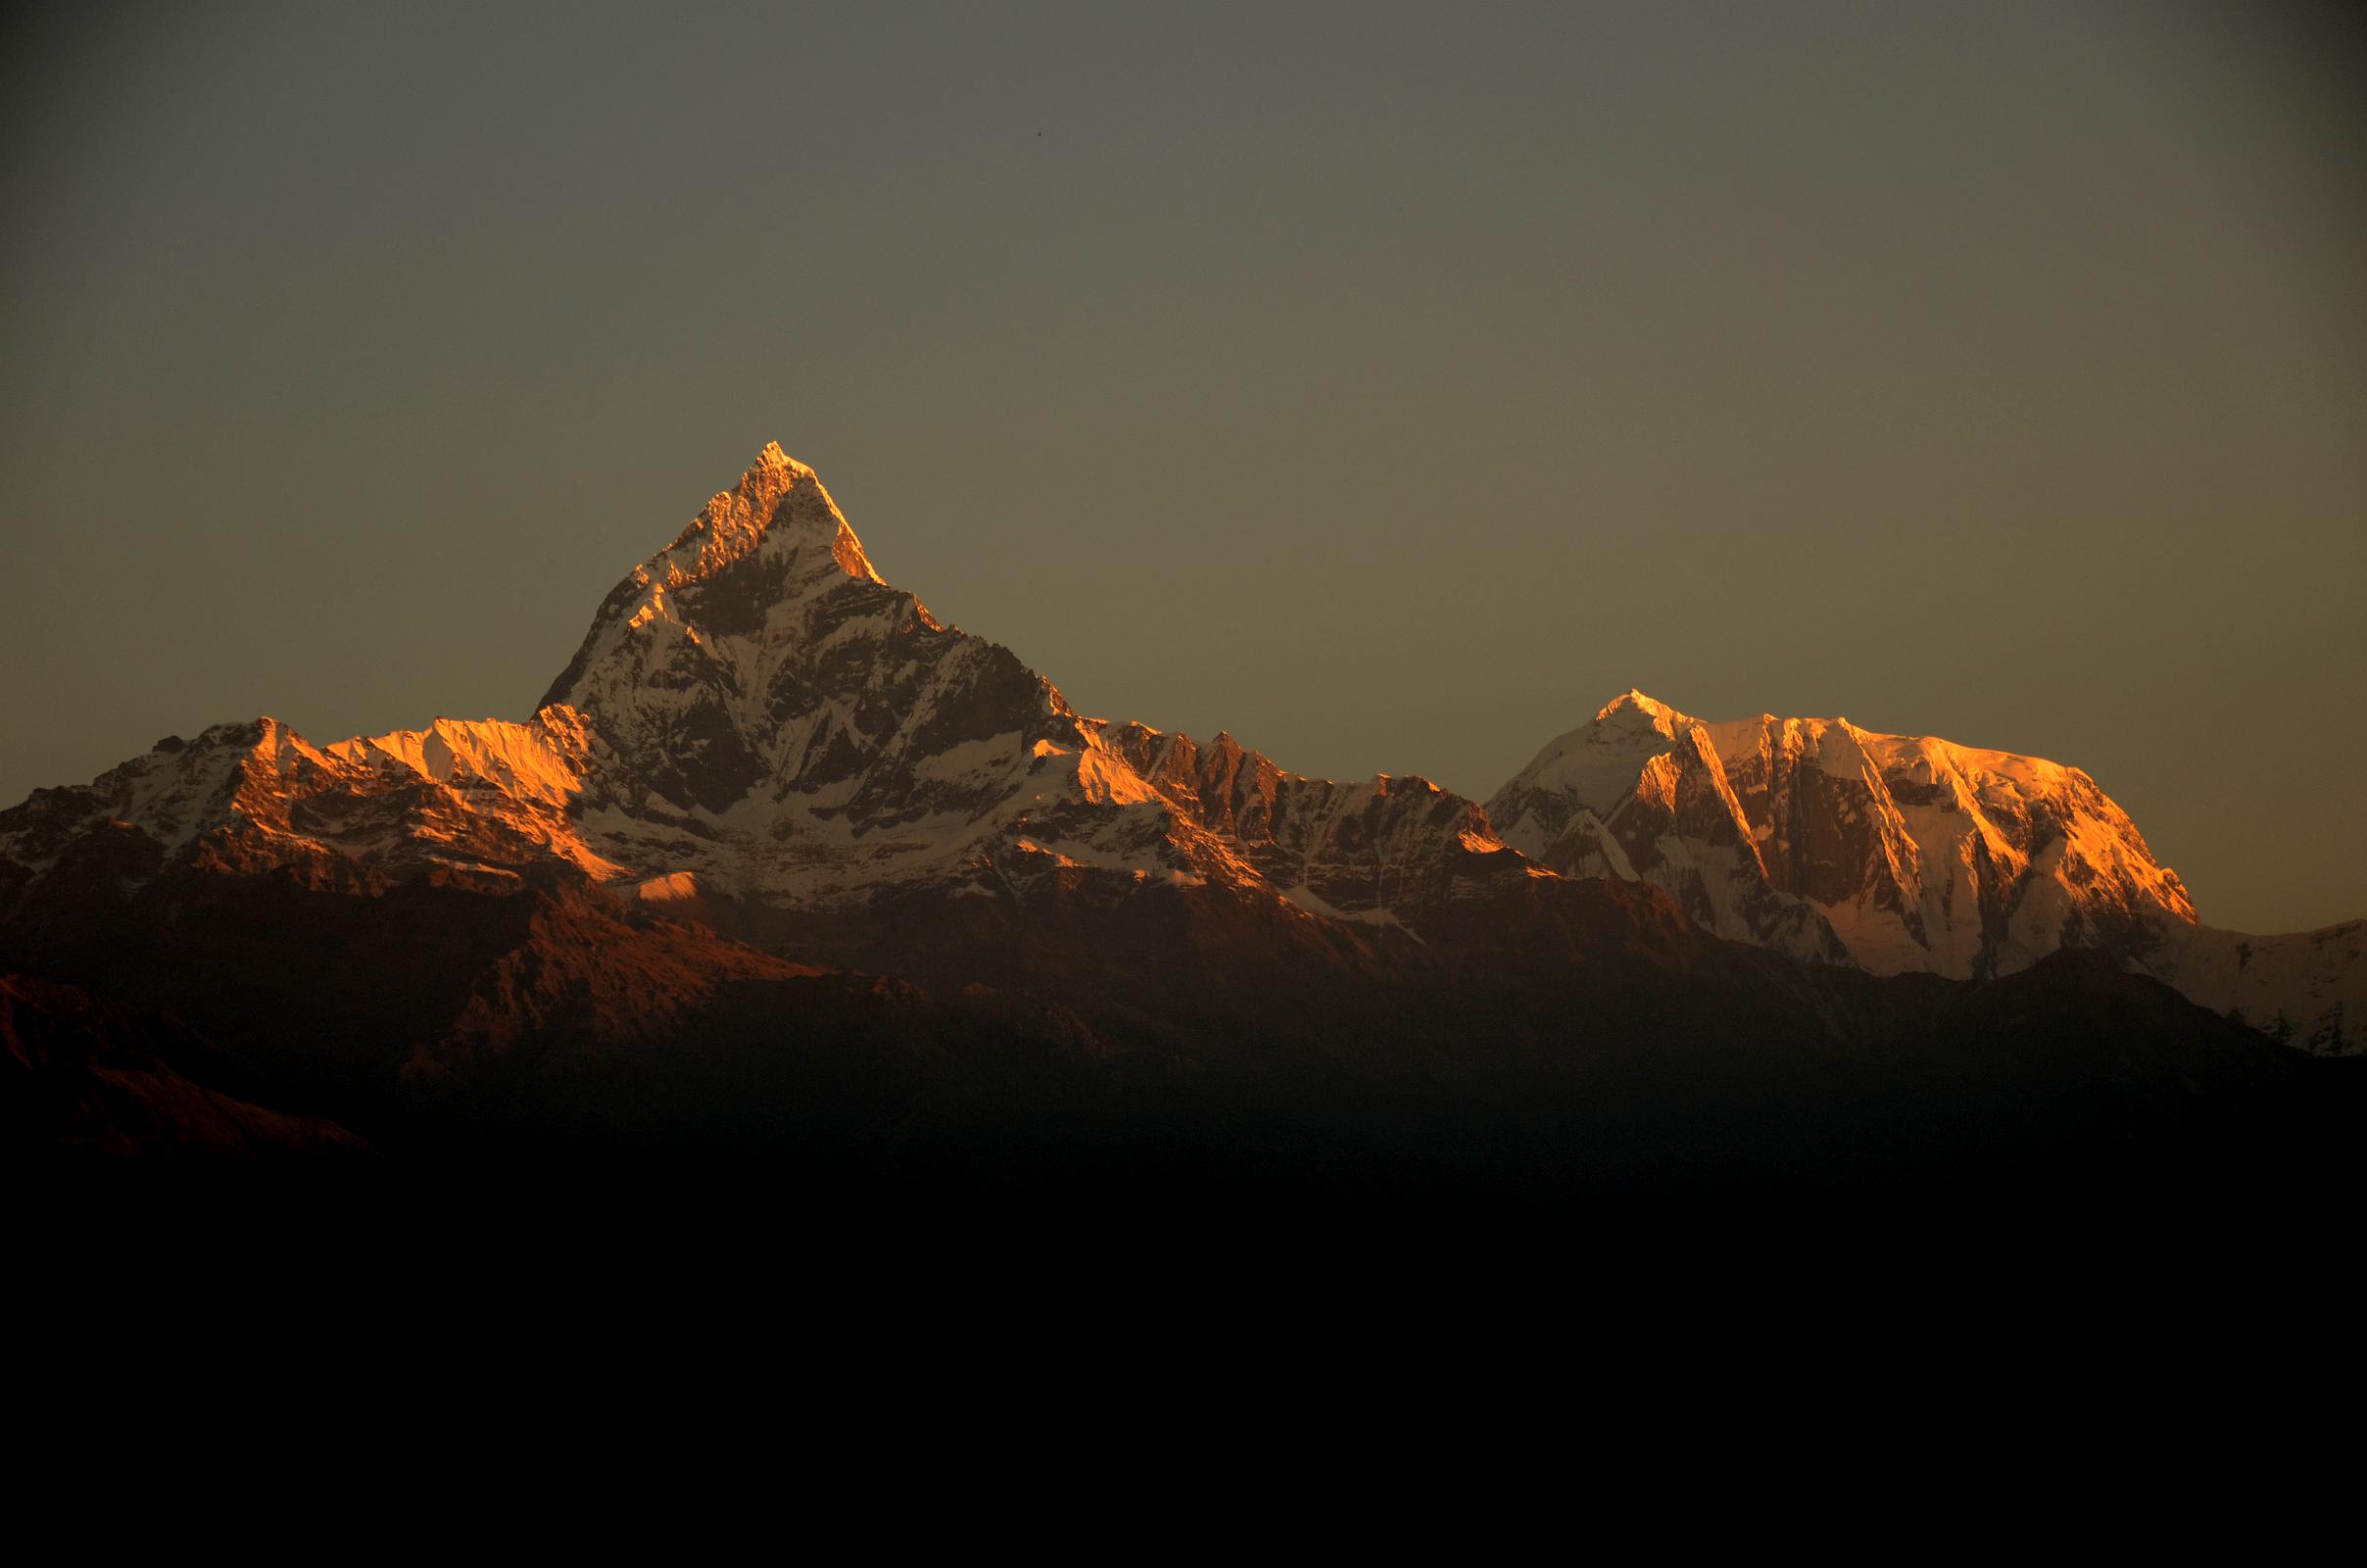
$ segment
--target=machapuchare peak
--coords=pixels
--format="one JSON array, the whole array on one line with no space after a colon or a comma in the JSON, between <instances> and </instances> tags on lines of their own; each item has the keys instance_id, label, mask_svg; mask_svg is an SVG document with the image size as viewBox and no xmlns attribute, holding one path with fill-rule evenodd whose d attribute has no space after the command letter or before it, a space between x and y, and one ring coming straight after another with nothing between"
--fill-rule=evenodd
<instances>
[{"instance_id":1,"label":"machapuchare peak","mask_svg":"<svg viewBox=\"0 0 2367 1568\"><path fill-rule=\"evenodd\" d=\"M2367 922L2277 939L2200 926L2188 893L2124 812L2086 775L2038 759L1811 717L1699 720L1632 688L1546 746L1485 804L1407 776L1351 783L1297 775L1221 732L1213 742L1084 717L1010 649L962 631L880 580L814 470L771 444L674 539L618 581L530 722L455 721L316 747L269 721L207 732L0 815L0 917L101 867L133 881L183 861L246 874L286 867L311 886L391 887L410 877L458 877L495 886L555 875L618 889L692 887L760 926L806 933L864 911L943 906L964 928L1042 932L1041 918L1101 922L1153 899L1221 897L1266 920L1258 949L1401 933L1426 945L1486 926L1505 942L1529 943L1555 882L1647 883L1696 929L1817 964L1972 979L2016 974L2065 948L2094 948L2275 1035L2329 1054L2366 1050Z\"/></svg>"},{"instance_id":2,"label":"machapuchare peak","mask_svg":"<svg viewBox=\"0 0 2367 1568\"><path fill-rule=\"evenodd\" d=\"M778 607L849 581L885 586L845 518L812 467L789 457L777 443L767 442L732 489L715 494L670 544L625 574L598 608L583 645L539 705L583 703L585 678L597 667L622 658L643 675L677 657L676 642L700 646L706 636L740 624L761 622Z\"/></svg>"},{"instance_id":3,"label":"machapuchare peak","mask_svg":"<svg viewBox=\"0 0 2367 1568\"><path fill-rule=\"evenodd\" d=\"M810 466L787 455L777 441L767 441L760 451L749 471L753 472L763 469L783 468L794 472L810 474L814 471Z\"/></svg>"},{"instance_id":4,"label":"machapuchare peak","mask_svg":"<svg viewBox=\"0 0 2367 1568\"><path fill-rule=\"evenodd\" d=\"M731 490L716 493L668 547L638 569L648 582L666 589L706 579L768 544L783 550L820 543L848 575L879 581L860 543L813 468L788 456L777 443L767 442Z\"/></svg>"},{"instance_id":5,"label":"machapuchare peak","mask_svg":"<svg viewBox=\"0 0 2367 1568\"><path fill-rule=\"evenodd\" d=\"M1648 722L1665 718L1684 720L1686 716L1667 705L1656 700L1638 690L1631 688L1604 705L1594 716L1598 722L1612 720L1624 712L1633 712Z\"/></svg>"}]
</instances>

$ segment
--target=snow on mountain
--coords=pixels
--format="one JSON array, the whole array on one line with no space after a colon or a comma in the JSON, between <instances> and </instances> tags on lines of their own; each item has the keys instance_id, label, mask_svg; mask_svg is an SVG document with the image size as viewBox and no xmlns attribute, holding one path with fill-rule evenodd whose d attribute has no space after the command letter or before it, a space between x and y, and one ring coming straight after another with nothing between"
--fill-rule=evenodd
<instances>
[{"instance_id":1,"label":"snow on mountain","mask_svg":"<svg viewBox=\"0 0 2367 1568\"><path fill-rule=\"evenodd\" d=\"M1331 785L1296 778L1223 739L1206 755L1266 794L1238 812L1203 772L1203 751L1188 739L1084 717L1007 649L943 623L912 596L884 584L814 471L769 445L733 491L715 497L672 546L630 573L602 606L584 645L547 696L544 713L572 712L606 747L576 815L600 853L645 876L690 871L715 892L805 906L863 902L916 885L977 895L1053 871L1080 871L1119 882L1222 886L1295 900L1302 907L1383 919L1392 890L1376 862L1394 830L1402 855L1441 862L1471 852L1455 838L1404 825L1477 810L1466 801L1442 809L1435 787ZM1379 812L1397 827L1367 825L1375 801L1398 804Z\"/></svg>"},{"instance_id":2,"label":"snow on mountain","mask_svg":"<svg viewBox=\"0 0 2367 1568\"><path fill-rule=\"evenodd\" d=\"M1609 703L1587 724L1553 740L1489 802L1503 841L1562 874L1646 880L1673 894L1697 921L1721 935L1813 957L1844 957L1879 974L1925 970L1962 979L2014 973L2062 947L2106 949L2214 1008L2326 1052L2363 1049L2355 997L2363 978L2358 925L2292 937L2246 938L2202 927L2176 873L2158 864L2133 821L2082 770L2034 758L1861 729L1845 719L1757 717L1707 724L1632 690Z\"/></svg>"},{"instance_id":3,"label":"snow on mountain","mask_svg":"<svg viewBox=\"0 0 2367 1568\"><path fill-rule=\"evenodd\" d=\"M1292 774L1224 734L1206 745L1131 723L1096 729L1095 742L1152 787L1242 882L1257 881L1309 913L1378 925L1413 925L1409 912L1471 896L1501 877L1529 875L1535 870L1495 837L1478 806L1422 778L1382 776L1361 785Z\"/></svg>"},{"instance_id":4,"label":"snow on mountain","mask_svg":"<svg viewBox=\"0 0 2367 1568\"><path fill-rule=\"evenodd\" d=\"M1562 875L1649 881L1670 893L1695 922L1730 940L1757 943L1816 961L1847 962L1851 956L1821 911L1797 896L1778 889L1764 864L1760 836L1746 815L1711 742L1697 723L1633 690L1604 707L1591 724L1554 740L1488 805L1503 841Z\"/></svg>"},{"instance_id":5,"label":"snow on mountain","mask_svg":"<svg viewBox=\"0 0 2367 1568\"><path fill-rule=\"evenodd\" d=\"M1459 874L1503 853L1475 805L1414 778L1346 785L1289 774L1223 736L1214 745L1085 717L1007 649L950 626L881 579L814 470L768 445L732 490L716 495L671 544L626 575L599 608L583 643L529 722L457 721L318 747L271 719L170 742L80 789L44 792L0 819L0 872L23 896L84 838L128 831L141 845L127 864L199 858L230 869L285 865L321 884L379 887L412 874L514 879L552 865L675 903L712 895L806 909L858 906L915 890L990 898L1052 876L1110 889L1213 885L1325 916L1386 926L1407 899L1451 893Z\"/></svg>"},{"instance_id":6,"label":"snow on mountain","mask_svg":"<svg viewBox=\"0 0 2367 1568\"><path fill-rule=\"evenodd\" d=\"M453 721L318 746L269 717L168 740L84 786L40 791L0 816L0 920L88 886L135 884L172 866L291 876L309 886L373 893L418 878L490 887L586 880L680 912L726 903L812 914L883 906L899 898L1025 900L1039 891L1118 899L1166 888L1210 889L1305 919L1422 937L1479 907L1523 908L1501 894L1564 878L1613 878L1659 887L1703 930L1810 960L1970 978L2011 974L2061 947L2105 948L2213 1007L2317 1052L2365 1050L2361 924L2277 939L2211 931L2122 810L2076 767L1820 719L1698 720L1632 690L1546 748L1484 808L1413 776L1346 783L1296 775L1222 734L1212 742L1084 716L1008 649L958 629L883 580L814 472L768 444L738 481L606 596L577 651L528 721Z\"/></svg>"},{"instance_id":7,"label":"snow on mountain","mask_svg":"<svg viewBox=\"0 0 2367 1568\"><path fill-rule=\"evenodd\" d=\"M2314 931L2263 936L2195 925L2160 929L2156 943L2140 954L2137 963L2200 1005L2232 1017L2287 1043L2324 1055L2367 1053L2367 920L2354 920Z\"/></svg>"},{"instance_id":8,"label":"snow on mountain","mask_svg":"<svg viewBox=\"0 0 2367 1568\"><path fill-rule=\"evenodd\" d=\"M190 741L172 737L87 785L36 791L25 804L0 814L0 914L22 904L41 882L112 867L118 875L144 876L170 862L234 872L285 870L312 885L371 892L419 875L516 881L524 868L553 863L598 879L621 873L588 845L571 816L594 744L570 713L549 710L530 722L438 720L431 728L316 746L275 718L213 726Z\"/></svg>"}]
</instances>

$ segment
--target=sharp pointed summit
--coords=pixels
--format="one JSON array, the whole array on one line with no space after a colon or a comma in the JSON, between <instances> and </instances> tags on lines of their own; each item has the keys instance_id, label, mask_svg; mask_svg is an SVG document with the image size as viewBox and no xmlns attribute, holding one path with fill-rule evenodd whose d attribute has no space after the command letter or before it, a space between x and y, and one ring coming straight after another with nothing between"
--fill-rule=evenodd
<instances>
[{"instance_id":1,"label":"sharp pointed summit","mask_svg":"<svg viewBox=\"0 0 2367 1568\"><path fill-rule=\"evenodd\" d=\"M1595 715L1597 721L1607 721L1629 713L1649 722L1655 722L1664 718L1683 719L1685 715L1638 690L1631 688L1604 705Z\"/></svg>"},{"instance_id":2,"label":"sharp pointed summit","mask_svg":"<svg viewBox=\"0 0 2367 1568\"><path fill-rule=\"evenodd\" d=\"M603 601L576 655L537 705L584 706L591 671L603 663L623 661L644 671L677 656L677 645L703 646L708 635L746 630L787 602L809 598L849 580L885 588L860 542L814 470L768 441L732 489L715 494L670 544L628 572Z\"/></svg>"},{"instance_id":3,"label":"sharp pointed summit","mask_svg":"<svg viewBox=\"0 0 2367 1568\"><path fill-rule=\"evenodd\" d=\"M645 583L667 589L704 580L767 546L775 553L816 543L823 544L833 562L848 575L879 580L858 540L813 468L788 456L776 442L767 442L731 490L717 493L667 548L649 560L628 582L647 572Z\"/></svg>"},{"instance_id":4,"label":"sharp pointed summit","mask_svg":"<svg viewBox=\"0 0 2367 1568\"><path fill-rule=\"evenodd\" d=\"M753 473L761 469L782 469L810 474L814 471L811 467L790 457L781 447L777 441L768 440L760 451L749 471Z\"/></svg>"},{"instance_id":5,"label":"sharp pointed summit","mask_svg":"<svg viewBox=\"0 0 2367 1568\"><path fill-rule=\"evenodd\" d=\"M2133 823L2084 773L2040 760L1863 730L1841 719L1758 717L1705 723L1631 687L1546 747L1484 808L1405 773L1351 785L1292 773L1220 732L1213 741L1083 716L1011 650L948 624L881 578L814 469L768 442L740 476L614 588L530 721L456 721L317 746L276 722L218 727L0 815L0 899L24 908L101 864L130 887L179 865L241 876L283 870L313 888L379 892L426 879L500 887L558 877L603 888L696 888L702 907L737 909L751 931L830 932L841 959L909 963L915 920L970 935L991 909L1017 931L1088 930L1124 908L1143 919L1213 918L1221 951L1268 953L1356 931L1427 946L1476 932L1516 949L1552 928L1573 888L1621 884L1712 935L1826 964L1974 980L2017 972L2064 947L2101 949L2228 1012L2325 1052L2357 1050L2362 931L2350 926L2295 938L2244 938L2200 927L2179 878L2156 862Z\"/></svg>"}]
</instances>

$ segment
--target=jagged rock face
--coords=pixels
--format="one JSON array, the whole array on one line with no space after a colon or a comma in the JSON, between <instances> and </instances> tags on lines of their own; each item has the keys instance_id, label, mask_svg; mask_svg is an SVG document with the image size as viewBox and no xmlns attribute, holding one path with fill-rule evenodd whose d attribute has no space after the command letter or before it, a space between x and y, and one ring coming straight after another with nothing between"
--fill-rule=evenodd
<instances>
[{"instance_id":1,"label":"jagged rock face","mask_svg":"<svg viewBox=\"0 0 2367 1568\"><path fill-rule=\"evenodd\" d=\"M793 908L853 907L924 889L950 898L1021 896L1030 888L1093 886L1111 897L1155 887L1212 887L1324 917L1407 926L1420 906L1491 876L1526 874L1474 805L1416 778L1345 785L1289 774L1223 736L1215 744L1085 718L1008 649L960 631L882 580L813 470L769 445L732 490L715 496L670 546L632 570L602 603L583 643L528 723L454 721L319 748L270 718L169 743L79 790L46 791L0 819L0 891L23 900L59 865L102 857L133 877L194 860L231 870L293 869L310 884L370 892L418 874L504 879L562 873L679 902L713 895Z\"/></svg>"},{"instance_id":2,"label":"jagged rock face","mask_svg":"<svg viewBox=\"0 0 2367 1568\"><path fill-rule=\"evenodd\" d=\"M2064 946L2128 951L2151 928L2194 920L2191 900L2174 873L2159 865L2129 816L2082 771L2039 760L1967 748L1934 738L1877 735L1841 720L1762 718L1705 728L1754 827L1765 832L1764 860L1776 885L1796 890L1828 913L1860 961L1880 972L1926 966L1954 977L2012 972Z\"/></svg>"},{"instance_id":3,"label":"jagged rock face","mask_svg":"<svg viewBox=\"0 0 2367 1568\"><path fill-rule=\"evenodd\" d=\"M602 878L620 873L587 845L568 814L588 766L593 743L569 711L556 709L528 723L437 721L432 727L317 747L273 718L211 727L191 740L171 737L85 786L43 790L0 816L0 912L14 912L39 888L71 893L150 877L169 864L242 875L273 870L318 888L368 893L424 874L510 884L536 867Z\"/></svg>"},{"instance_id":4,"label":"jagged rock face","mask_svg":"<svg viewBox=\"0 0 2367 1568\"><path fill-rule=\"evenodd\" d=\"M1609 705L1588 725L1554 741L1490 804L1506 841L1562 870L1642 878L1667 887L1720 933L1804 952L1819 927L1857 962L1882 974L1923 969L1962 978L2011 972L2065 945L2128 950L2160 923L2193 923L2194 909L2176 876L2156 863L2132 821L2082 771L1928 738L1873 734L1844 720L1756 718L1708 725L1632 691Z\"/></svg>"},{"instance_id":5,"label":"jagged rock face","mask_svg":"<svg viewBox=\"0 0 2367 1568\"><path fill-rule=\"evenodd\" d=\"M732 894L809 901L866 896L887 884L964 878L1021 804L1092 796L1099 781L1075 760L1090 749L1084 727L1060 694L1004 648L942 624L914 597L884 585L814 472L769 446L733 491L715 497L673 545L634 570L603 603L583 646L546 698L543 713L571 712L603 743L600 764L586 782L577 815L616 861L649 877L689 871Z\"/></svg>"},{"instance_id":6,"label":"jagged rock face","mask_svg":"<svg viewBox=\"0 0 2367 1568\"><path fill-rule=\"evenodd\" d=\"M603 797L634 809L636 790L655 797L662 809L725 813L754 796L829 817L846 816L886 826L985 803L922 764L964 746L1011 736L1022 752L1040 741L1073 750L1084 744L1073 714L1056 691L1004 649L944 627L912 597L882 584L814 472L769 446L735 490L715 497L673 545L637 568L606 599L581 649L545 699L544 709L572 709L612 749Z\"/></svg>"},{"instance_id":7,"label":"jagged rock face","mask_svg":"<svg viewBox=\"0 0 2367 1568\"><path fill-rule=\"evenodd\" d=\"M2199 927L2186 888L2153 856L2131 818L2080 769L1935 739L1870 733L1843 719L1754 718L1707 724L1632 691L1547 747L1488 804L1504 841L1565 875L1638 878L1667 889L1699 922L1721 935L1812 957L1846 958L1879 974L1925 970L1962 979L2015 973L2060 948L2100 948L2145 967L2206 1004L2327 1051L2367 1044L2342 1018L2342 999L2359 988L2358 940L2341 941L2344 926L2304 938L2254 939L2240 988L2230 947Z\"/></svg>"},{"instance_id":8,"label":"jagged rock face","mask_svg":"<svg viewBox=\"0 0 2367 1568\"><path fill-rule=\"evenodd\" d=\"M1645 880L1667 890L1698 924L1729 939L1769 946L1814 961L1847 962L1850 954L1813 905L1777 887L1763 860L1758 836L1705 734L1656 704L1632 696L1605 709L1594 725L1555 742L1489 805L1504 840L1562 875Z\"/></svg>"},{"instance_id":9,"label":"jagged rock face","mask_svg":"<svg viewBox=\"0 0 2367 1568\"><path fill-rule=\"evenodd\" d=\"M1221 865L1234 882L1262 885L1309 913L1381 925L1418 925L1422 912L1537 869L1504 849L1477 805L1421 778L1382 776L1362 785L1316 779L1286 771L1222 733L1210 745L1130 723L1102 730L1096 740L1153 787L1191 829L1197 858Z\"/></svg>"},{"instance_id":10,"label":"jagged rock face","mask_svg":"<svg viewBox=\"0 0 2367 1568\"><path fill-rule=\"evenodd\" d=\"M803 905L867 900L921 884L989 894L1054 874L1123 884L1214 885L1291 901L1313 912L1383 920L1407 876L1433 888L1440 866L1487 829L1475 808L1416 780L1336 786L1288 775L1225 738L1206 750L1184 737L1081 718L1053 686L1004 648L942 623L912 596L885 586L814 473L769 446L733 491L715 497L670 548L635 569L603 604L582 649L546 698L545 713L572 712L606 749L577 814L603 855L644 876L689 872L728 895Z\"/></svg>"},{"instance_id":11,"label":"jagged rock face","mask_svg":"<svg viewBox=\"0 0 2367 1568\"><path fill-rule=\"evenodd\" d=\"M1539 889L1603 877L1649 885L1707 932L1816 961L1968 978L2008 974L2062 947L2100 947L2278 1036L2326 1052L2367 1048L2359 926L2276 940L2211 932L2120 808L2076 768L1818 718L1701 722L1632 692L1547 748L1484 808L1412 776L1349 783L1295 775L1222 734L1213 742L1083 716L1008 649L959 630L882 580L814 471L772 447L605 599L579 648L529 721L453 721L318 747L271 718L169 740L85 786L42 791L0 816L0 923L104 922L106 902L174 870L279 876L323 892L373 894L419 881L495 891L606 884L671 917L718 907L832 917L869 909L1015 909L1059 899L1090 908L1185 890L1254 905L1257 918L1229 924L1234 954L1305 940L1361 952L1397 931L1466 954L1487 948L1480 928L1561 906ZM1534 932L1502 930L1504 952L1535 947ZM750 918L748 933L814 928Z\"/></svg>"}]
</instances>

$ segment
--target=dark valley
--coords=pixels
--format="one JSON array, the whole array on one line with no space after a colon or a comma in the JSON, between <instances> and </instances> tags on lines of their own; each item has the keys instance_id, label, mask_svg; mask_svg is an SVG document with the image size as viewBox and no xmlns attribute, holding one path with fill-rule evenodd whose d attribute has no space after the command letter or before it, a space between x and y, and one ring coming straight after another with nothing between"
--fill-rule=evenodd
<instances>
[{"instance_id":1,"label":"dark valley","mask_svg":"<svg viewBox=\"0 0 2367 1568\"><path fill-rule=\"evenodd\" d=\"M1877 1205L1916 1202L2346 1203L2367 1073L2367 922L2271 937L2209 928L2124 812L2077 767L1811 717L1702 722L1632 690L1557 740L1484 804L1416 778L1311 779L1240 746L1082 715L1010 650L958 629L883 580L813 471L773 448L607 598L535 714L317 743L267 717L170 738L86 785L42 790L0 815L0 998L11 1157L50 1182L183 1180L237 1169L251 1185L436 1183L569 1171L750 1183L834 1204L1035 1201L1083 1211L1542 1212L1667 1202Z\"/></svg>"}]
</instances>

